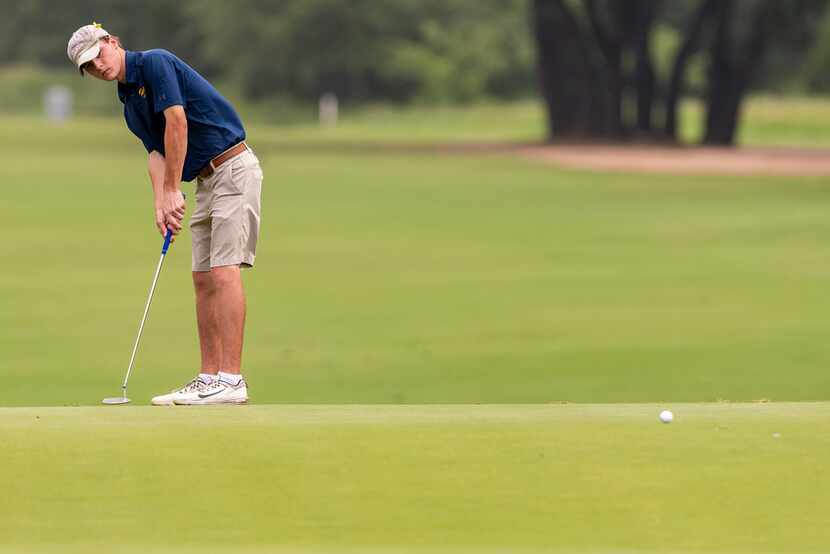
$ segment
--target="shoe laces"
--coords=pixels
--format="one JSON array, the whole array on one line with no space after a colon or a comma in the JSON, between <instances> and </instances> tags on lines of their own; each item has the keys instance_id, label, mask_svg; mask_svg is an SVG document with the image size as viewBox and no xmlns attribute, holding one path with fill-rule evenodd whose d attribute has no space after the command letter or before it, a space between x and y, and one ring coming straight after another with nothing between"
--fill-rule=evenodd
<instances>
[{"instance_id":1,"label":"shoe laces","mask_svg":"<svg viewBox=\"0 0 830 554\"><path fill-rule=\"evenodd\" d=\"M206 383L205 384L198 376L185 385L180 390L183 392L187 392L200 391L210 385Z\"/></svg>"},{"instance_id":2,"label":"shoe laces","mask_svg":"<svg viewBox=\"0 0 830 554\"><path fill-rule=\"evenodd\" d=\"M213 382L205 386L205 390L215 389L220 388L224 388L228 386L228 384L222 381L218 378L216 378Z\"/></svg>"}]
</instances>

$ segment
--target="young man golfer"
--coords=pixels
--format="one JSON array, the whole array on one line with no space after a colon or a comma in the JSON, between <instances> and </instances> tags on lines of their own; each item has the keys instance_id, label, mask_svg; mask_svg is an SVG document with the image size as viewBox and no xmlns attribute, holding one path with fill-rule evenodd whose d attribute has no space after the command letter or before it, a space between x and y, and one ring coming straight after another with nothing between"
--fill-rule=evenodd
<instances>
[{"instance_id":1,"label":"young man golfer","mask_svg":"<svg viewBox=\"0 0 830 554\"><path fill-rule=\"evenodd\" d=\"M188 404L192 405L248 402L247 385L241 374L241 357L246 309L240 267L253 267L260 220L260 204L262 173L258 159L245 142L246 135L241 120L229 102L205 79L177 57L164 50L126 51L117 38L95 24L79 28L68 41L67 54L80 71L104 81L118 81L117 90L128 128L142 141L148 153L148 169L155 200L155 224L163 237L169 228L175 235L181 231L186 208L179 182L196 180L196 209L191 218L192 248L192 266L201 354L201 370L198 376L180 389L152 398L154 405Z\"/></svg>"}]
</instances>

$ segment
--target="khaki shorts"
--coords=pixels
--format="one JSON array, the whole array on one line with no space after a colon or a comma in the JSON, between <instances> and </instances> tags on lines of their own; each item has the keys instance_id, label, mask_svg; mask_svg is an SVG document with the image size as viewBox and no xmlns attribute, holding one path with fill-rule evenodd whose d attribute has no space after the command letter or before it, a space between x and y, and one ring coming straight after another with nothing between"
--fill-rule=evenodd
<instances>
[{"instance_id":1,"label":"khaki shorts","mask_svg":"<svg viewBox=\"0 0 830 554\"><path fill-rule=\"evenodd\" d=\"M194 272L206 272L215 267L234 265L251 268L254 263L260 223L262 171L258 159L250 149L220 165L209 178L197 178L196 193L196 208L190 220L192 240L192 268Z\"/></svg>"}]
</instances>

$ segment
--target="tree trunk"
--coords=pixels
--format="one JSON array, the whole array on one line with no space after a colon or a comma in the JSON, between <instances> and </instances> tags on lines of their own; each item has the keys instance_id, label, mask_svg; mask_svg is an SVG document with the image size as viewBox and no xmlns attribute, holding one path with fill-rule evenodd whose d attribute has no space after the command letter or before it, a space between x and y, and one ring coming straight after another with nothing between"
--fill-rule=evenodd
<instances>
[{"instance_id":1,"label":"tree trunk","mask_svg":"<svg viewBox=\"0 0 830 554\"><path fill-rule=\"evenodd\" d=\"M715 13L715 9L718 5L719 0L702 0L689 26L682 44L678 51L673 64L668 87L666 92L664 132L667 138L677 141L677 114L678 102L682 98L685 72L689 61L699 48L706 21Z\"/></svg>"},{"instance_id":2,"label":"tree trunk","mask_svg":"<svg viewBox=\"0 0 830 554\"><path fill-rule=\"evenodd\" d=\"M562 0L533 0L533 10L538 56L538 70L543 98L548 109L548 140L581 140L605 137L609 135L608 100L608 89L600 71L594 66L590 47L577 20Z\"/></svg>"},{"instance_id":3,"label":"tree trunk","mask_svg":"<svg viewBox=\"0 0 830 554\"><path fill-rule=\"evenodd\" d=\"M636 129L638 134L648 136L652 135L652 118L653 108L656 96L656 81L655 72L649 50L651 30L657 8L656 0L643 0L635 5L637 12L635 33L636 49L636 66L635 73L637 108L637 120Z\"/></svg>"},{"instance_id":4,"label":"tree trunk","mask_svg":"<svg viewBox=\"0 0 830 554\"><path fill-rule=\"evenodd\" d=\"M767 0L759 4L752 18L750 35L743 46L735 44L733 21L734 17L734 0L722 0L718 12L718 21L710 69L710 83L707 101L706 129L703 143L710 145L734 145L739 121L741 103L751 81L754 68L762 63L765 55L770 30L767 26L776 24L773 16L777 0Z\"/></svg>"},{"instance_id":5,"label":"tree trunk","mask_svg":"<svg viewBox=\"0 0 830 554\"><path fill-rule=\"evenodd\" d=\"M717 21L709 68L709 85L707 95L706 127L703 143L709 145L733 145L736 119L735 109L737 106L735 100L739 95L739 84L737 78L737 67L734 58L734 29L732 23L734 8L734 0L721 0L717 13Z\"/></svg>"},{"instance_id":6,"label":"tree trunk","mask_svg":"<svg viewBox=\"0 0 830 554\"><path fill-rule=\"evenodd\" d=\"M586 0L586 9L591 27L600 50L604 58L608 88L608 128L610 137L622 138L625 134L622 109L623 99L624 79L622 65L622 42L619 32L614 29L610 29L603 23L599 8L594 0Z\"/></svg>"},{"instance_id":7,"label":"tree trunk","mask_svg":"<svg viewBox=\"0 0 830 554\"><path fill-rule=\"evenodd\" d=\"M729 145L734 143L743 99L750 86L755 68L762 65L768 42L788 31L779 27L798 13L799 6L779 0L756 0L739 3L735 0L699 0L674 61L667 90L659 86L650 54L650 40L660 0L531 0L537 51L538 69L542 95L547 108L548 140L625 139L641 137L677 140L678 127L677 114L689 61L705 41L708 54L705 125L703 144ZM665 99L664 120L655 122L655 111ZM750 12L750 21L738 10L738 6ZM737 29L748 30L739 37Z\"/></svg>"}]
</instances>

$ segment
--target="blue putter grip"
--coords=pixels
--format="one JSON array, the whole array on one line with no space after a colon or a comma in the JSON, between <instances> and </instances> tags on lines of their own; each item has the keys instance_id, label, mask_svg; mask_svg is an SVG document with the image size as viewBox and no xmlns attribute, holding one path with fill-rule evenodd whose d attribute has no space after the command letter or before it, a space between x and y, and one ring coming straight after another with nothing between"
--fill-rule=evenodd
<instances>
[{"instance_id":1,"label":"blue putter grip","mask_svg":"<svg viewBox=\"0 0 830 554\"><path fill-rule=\"evenodd\" d=\"M162 255L166 255L172 240L173 234L172 230L168 228L164 241L161 253ZM186 195L182 192L182 197L186 199Z\"/></svg>"},{"instance_id":2,"label":"blue putter grip","mask_svg":"<svg viewBox=\"0 0 830 554\"><path fill-rule=\"evenodd\" d=\"M173 234L171 229L168 228L164 241L161 254L165 256L169 248L172 238Z\"/></svg>"}]
</instances>

